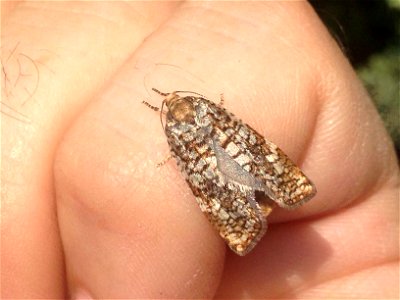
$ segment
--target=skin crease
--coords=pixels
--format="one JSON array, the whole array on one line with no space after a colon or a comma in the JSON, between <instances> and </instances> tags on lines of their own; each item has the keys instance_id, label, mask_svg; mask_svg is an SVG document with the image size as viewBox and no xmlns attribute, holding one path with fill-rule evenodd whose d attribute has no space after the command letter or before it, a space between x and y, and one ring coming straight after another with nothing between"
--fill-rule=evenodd
<instances>
[{"instance_id":1,"label":"skin crease","mask_svg":"<svg viewBox=\"0 0 400 300\"><path fill-rule=\"evenodd\" d=\"M399 172L392 144L368 96L342 53L306 2L209 3L150 2L79 3L22 2L17 5L2 2L2 67L2 137L2 297L7 298L88 298L216 298L222 299L287 298L372 298L381 299L396 298L399 292L398 206ZM270 215L268 233L250 254L241 258L229 251L200 211L173 158L160 168L155 166L168 155L168 147L157 114L140 103L143 99L159 107L162 97L150 91L152 86L167 93L177 89L197 91L218 103L220 93L224 93L225 107L283 149L314 182L318 190L317 196L301 208L291 211L278 209Z\"/></svg>"}]
</instances>

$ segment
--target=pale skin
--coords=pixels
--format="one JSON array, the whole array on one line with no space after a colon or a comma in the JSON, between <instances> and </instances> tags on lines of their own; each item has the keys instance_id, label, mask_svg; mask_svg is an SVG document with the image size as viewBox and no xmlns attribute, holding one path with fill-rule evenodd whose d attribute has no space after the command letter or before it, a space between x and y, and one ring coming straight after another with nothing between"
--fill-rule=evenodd
<instances>
[{"instance_id":1,"label":"pale skin","mask_svg":"<svg viewBox=\"0 0 400 300\"><path fill-rule=\"evenodd\" d=\"M241 299L262 298L396 298L399 292L398 204L399 172L392 144L370 99L345 57L307 2L226 3L130 2L57 3L43 2L2 2L2 287L3 298L237 298ZM276 209L269 217L269 228L265 237L250 254L241 258L230 252L202 214L173 159L157 169L157 164L170 154L157 113L142 104L142 100L159 107L162 97L151 91L152 86L164 92L187 89L204 94L217 103L222 92L226 107L284 150L314 182L318 190L317 196L301 208L291 211Z\"/></svg>"}]
</instances>

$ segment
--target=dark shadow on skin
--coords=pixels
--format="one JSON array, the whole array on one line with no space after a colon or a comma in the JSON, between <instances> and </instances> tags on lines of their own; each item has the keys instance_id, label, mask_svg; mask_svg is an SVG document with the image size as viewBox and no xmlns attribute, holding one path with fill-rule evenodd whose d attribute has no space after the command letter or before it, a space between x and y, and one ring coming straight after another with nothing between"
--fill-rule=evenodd
<instances>
[{"instance_id":1,"label":"dark shadow on skin","mask_svg":"<svg viewBox=\"0 0 400 300\"><path fill-rule=\"evenodd\" d=\"M296 298L296 293L318 281L317 275L320 268L328 259L332 254L332 249L327 241L305 221L281 224L270 225L268 231L264 237L251 253L244 257L237 256L231 252L227 254L225 270L221 282L230 282L232 287L224 286L224 292L216 295L216 299L233 299L237 298L256 299L287 299ZM299 282L295 286L293 290L293 282Z\"/></svg>"}]
</instances>

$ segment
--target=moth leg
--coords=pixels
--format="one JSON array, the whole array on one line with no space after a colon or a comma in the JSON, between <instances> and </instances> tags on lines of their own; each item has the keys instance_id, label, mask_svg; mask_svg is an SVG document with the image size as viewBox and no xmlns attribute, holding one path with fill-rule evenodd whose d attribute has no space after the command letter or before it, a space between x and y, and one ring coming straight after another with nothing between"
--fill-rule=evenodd
<instances>
[{"instance_id":1,"label":"moth leg","mask_svg":"<svg viewBox=\"0 0 400 300\"><path fill-rule=\"evenodd\" d=\"M221 92L220 97L220 101L218 105L222 107L223 107L225 100L223 95Z\"/></svg>"},{"instance_id":2,"label":"moth leg","mask_svg":"<svg viewBox=\"0 0 400 300\"><path fill-rule=\"evenodd\" d=\"M173 157L172 154L170 154L159 163L157 165L158 168L163 166L164 165Z\"/></svg>"}]
</instances>

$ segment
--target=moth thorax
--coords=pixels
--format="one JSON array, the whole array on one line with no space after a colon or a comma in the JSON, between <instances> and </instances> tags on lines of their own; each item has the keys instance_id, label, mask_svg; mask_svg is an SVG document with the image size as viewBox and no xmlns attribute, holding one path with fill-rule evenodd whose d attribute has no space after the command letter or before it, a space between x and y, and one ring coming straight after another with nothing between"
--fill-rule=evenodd
<instances>
[{"instance_id":1,"label":"moth thorax","mask_svg":"<svg viewBox=\"0 0 400 300\"><path fill-rule=\"evenodd\" d=\"M173 97L169 99L168 98L166 103L169 111L171 115L176 121L181 122L185 122L190 123L194 122L194 107L192 101L191 101L185 97L184 98L180 97Z\"/></svg>"}]
</instances>

